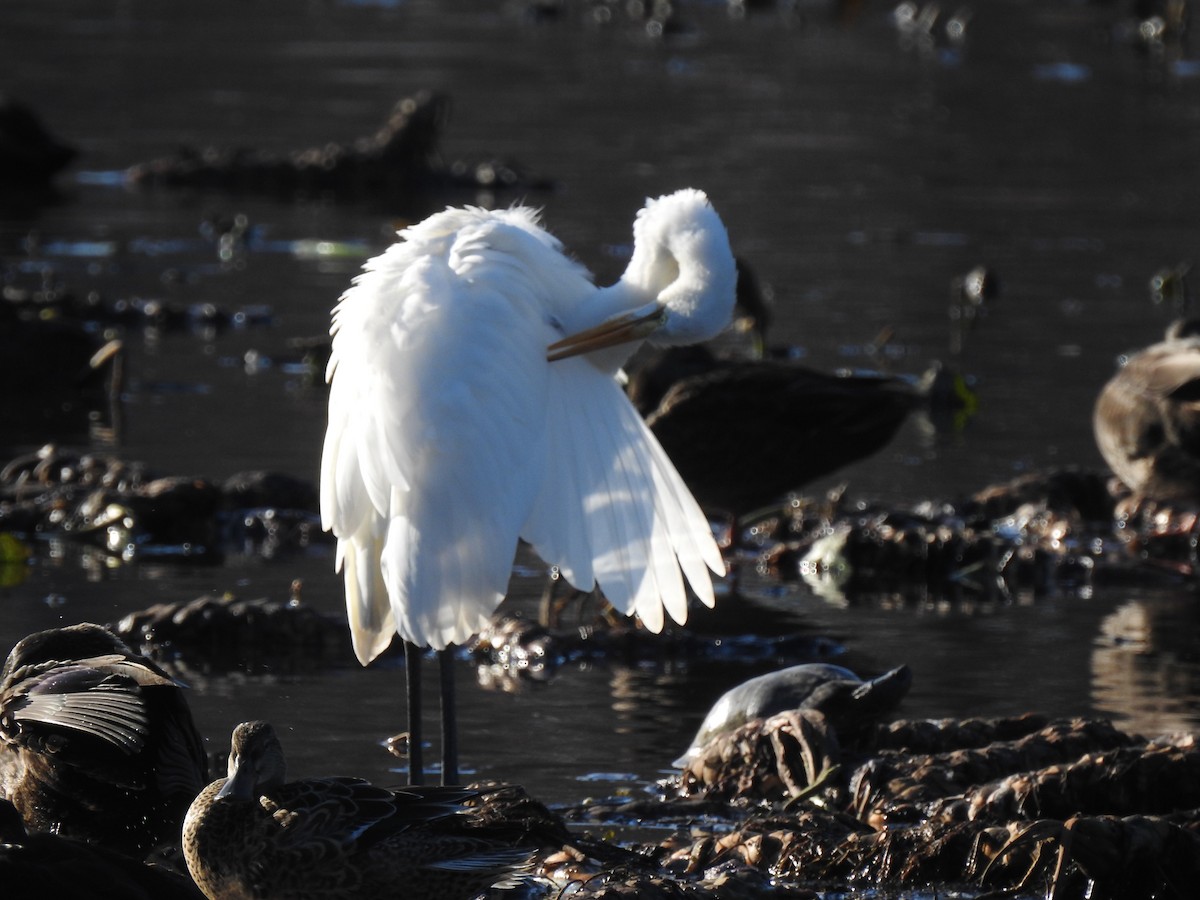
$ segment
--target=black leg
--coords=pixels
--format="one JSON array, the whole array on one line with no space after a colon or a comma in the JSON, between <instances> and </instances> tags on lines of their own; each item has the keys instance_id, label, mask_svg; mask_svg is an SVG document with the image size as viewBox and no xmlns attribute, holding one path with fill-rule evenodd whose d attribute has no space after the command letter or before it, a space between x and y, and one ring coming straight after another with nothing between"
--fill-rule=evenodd
<instances>
[{"instance_id":1,"label":"black leg","mask_svg":"<svg viewBox=\"0 0 1200 900\"><path fill-rule=\"evenodd\" d=\"M557 566L551 566L548 571L546 582L543 592L540 606L539 617L541 626L549 628L558 627L556 599L559 587L559 583L562 579L561 572Z\"/></svg>"},{"instance_id":2,"label":"black leg","mask_svg":"<svg viewBox=\"0 0 1200 900\"><path fill-rule=\"evenodd\" d=\"M424 783L421 725L421 653L419 647L406 641L404 647L407 691L408 743L409 765L409 780L411 785L420 785Z\"/></svg>"},{"instance_id":3,"label":"black leg","mask_svg":"<svg viewBox=\"0 0 1200 900\"><path fill-rule=\"evenodd\" d=\"M453 667L454 661L452 648L448 647L438 652L441 689L442 752L442 785L450 785L459 784L455 683Z\"/></svg>"},{"instance_id":4,"label":"black leg","mask_svg":"<svg viewBox=\"0 0 1200 900\"><path fill-rule=\"evenodd\" d=\"M546 628L557 629L560 625L560 615L570 603L589 593L574 587L567 582L557 566L550 566L539 609L539 624ZM583 612L582 607L577 619L582 620ZM566 596L560 598L565 586Z\"/></svg>"}]
</instances>

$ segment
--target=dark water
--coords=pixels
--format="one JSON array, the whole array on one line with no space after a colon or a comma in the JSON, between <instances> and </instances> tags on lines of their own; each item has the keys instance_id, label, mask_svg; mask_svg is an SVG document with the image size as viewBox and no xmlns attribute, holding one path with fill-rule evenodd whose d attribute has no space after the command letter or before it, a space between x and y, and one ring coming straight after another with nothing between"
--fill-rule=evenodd
<instances>
[{"instance_id":1,"label":"dark water","mask_svg":"<svg viewBox=\"0 0 1200 900\"><path fill-rule=\"evenodd\" d=\"M316 479L326 397L283 364L289 338L323 333L331 305L364 258L386 246L392 226L450 202L510 203L520 195L482 192L420 199L404 209L210 194L129 191L112 183L111 173L184 144L294 149L370 134L398 98L427 87L447 91L455 105L442 145L447 159L515 158L558 185L528 196L568 247L606 279L620 269L632 215L645 197L689 184L705 188L724 217L738 251L775 290L774 342L795 346L815 367L880 366L863 349L886 325L895 329L885 367L911 374L948 355L950 280L981 263L999 272L1003 292L968 342L961 367L974 377L980 411L959 430L936 432L915 419L879 457L841 473L852 495L898 503L958 495L1042 466L1101 465L1090 434L1090 405L1120 352L1155 340L1171 314L1152 304L1147 284L1157 270L1193 258L1200 244L1200 68L1189 51L1147 56L1119 37L1120 4L998 2L979 4L962 48L905 46L891 20L891 4L864 3L859 15L839 22L820 3L731 21L720 4L679 4L686 31L657 41L620 12L608 26L585 21L589 5L568 2L562 19L535 25L514 4L356 3L158 3L7 0L1 39L0 86L39 108L52 128L82 149L81 161L60 181L61 201L0 219L0 253L25 276L48 266L67 283L109 294L271 309L271 325L206 336L132 334L128 394L118 451L163 472L221 477L255 467ZM1194 596L1135 585L974 606L903 597L873 605L837 605L794 587L747 583L744 597L722 597L741 629L831 637L845 646L844 663L873 673L908 661L916 680L903 712L916 716L1016 713L1103 714L1147 732L1196 727L1200 681ZM758 668L707 663L667 667L577 666L518 694L476 689L462 666L463 761L479 775L522 782L547 801L571 801L656 777L681 750L711 699ZM214 748L242 718L269 717L281 728L296 773L343 771L387 781L399 778L378 742L403 727L399 671L346 669L195 681L193 709ZM273 560L232 557L219 567L143 562L84 569L72 555L40 557L23 583L0 590L0 646L55 622L115 620L124 612L209 591L281 597L301 577L307 603L335 612L342 600L329 557L321 553ZM199 232L205 217L245 214L261 240L226 260ZM514 602L529 606L541 582L525 570L514 582ZM0 437L5 456L40 441Z\"/></svg>"}]
</instances>

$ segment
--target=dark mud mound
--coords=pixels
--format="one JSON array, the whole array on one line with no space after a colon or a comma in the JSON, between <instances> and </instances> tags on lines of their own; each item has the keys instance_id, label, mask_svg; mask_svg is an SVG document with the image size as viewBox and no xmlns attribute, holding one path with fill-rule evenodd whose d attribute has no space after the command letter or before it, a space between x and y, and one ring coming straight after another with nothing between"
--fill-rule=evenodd
<instances>
[{"instance_id":1,"label":"dark mud mound","mask_svg":"<svg viewBox=\"0 0 1200 900\"><path fill-rule=\"evenodd\" d=\"M218 563L230 554L274 557L289 552L300 552L327 539L319 526L315 490L308 483L280 473L256 471L240 473L219 484L200 476L160 476L142 464L106 454L76 452L48 444L37 451L11 460L0 472L0 531L24 540L32 551L52 540L71 544L128 563L142 557Z\"/></svg>"},{"instance_id":2,"label":"dark mud mound","mask_svg":"<svg viewBox=\"0 0 1200 900\"><path fill-rule=\"evenodd\" d=\"M1123 733L1102 720L1047 721L1036 715L990 720L903 721L879 725L844 741L818 711L798 710L755 721L712 741L677 778L662 783L667 792L657 800L582 807L567 812L570 820L677 824L688 828L656 845L641 848L682 880L723 867L748 867L786 883L827 888L833 885L888 889L960 886L969 891L1045 891L1057 897L1189 897L1200 870L1200 752L1192 735L1147 739Z\"/></svg>"},{"instance_id":3,"label":"dark mud mound","mask_svg":"<svg viewBox=\"0 0 1200 900\"><path fill-rule=\"evenodd\" d=\"M508 187L546 187L545 183L528 177L517 164L497 160L446 165L438 154L441 133L449 114L450 99L439 93L422 91L399 101L375 133L346 143L331 143L282 154L251 148L185 147L168 156L134 165L126 171L126 181L138 187L213 190L270 195L286 199L315 197L395 203L431 190L453 188L498 189Z\"/></svg>"}]
</instances>

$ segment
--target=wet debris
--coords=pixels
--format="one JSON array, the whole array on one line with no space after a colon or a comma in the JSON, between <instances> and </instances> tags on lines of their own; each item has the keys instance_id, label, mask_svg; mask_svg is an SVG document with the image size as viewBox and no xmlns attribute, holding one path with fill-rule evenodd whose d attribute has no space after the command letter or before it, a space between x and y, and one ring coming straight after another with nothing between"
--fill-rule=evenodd
<instances>
[{"instance_id":1,"label":"wet debris","mask_svg":"<svg viewBox=\"0 0 1200 900\"><path fill-rule=\"evenodd\" d=\"M639 868L651 868L643 855L611 842L599 840L572 830L561 816L533 797L519 785L482 780L471 785L477 796L466 803L480 825L502 824L511 833L519 829L518 844L539 848L542 868L548 870L558 867L576 873L599 870L603 866Z\"/></svg>"},{"instance_id":2,"label":"wet debris","mask_svg":"<svg viewBox=\"0 0 1200 900\"><path fill-rule=\"evenodd\" d=\"M1161 817L1073 817L1065 822L1049 820L1000 826L973 822L927 823L884 831L860 830L839 817L808 809L794 816L762 816L722 836L702 836L690 846L675 847L665 866L682 874L732 861L754 866L783 882L852 884L861 889L923 886L929 889L957 889L969 896L1011 896L1018 892L1058 898L1188 898L1200 869L1197 853L1200 838L1193 829Z\"/></svg>"},{"instance_id":3,"label":"wet debris","mask_svg":"<svg viewBox=\"0 0 1200 900\"><path fill-rule=\"evenodd\" d=\"M683 900L700 897L716 900L756 900L781 897L802 900L815 900L820 896L817 892L799 885L780 881L748 866L734 863L715 866L688 879L682 879L667 873L649 873L626 870L602 873L586 880L570 883L562 894L552 893L548 896L600 898L604 900L618 900L622 898L637 898L641 900Z\"/></svg>"},{"instance_id":4,"label":"wet debris","mask_svg":"<svg viewBox=\"0 0 1200 900\"><path fill-rule=\"evenodd\" d=\"M210 189L290 197L309 196L386 201L409 199L416 193L432 189L459 187L492 190L510 187L546 187L546 182L530 177L518 164L499 160L445 164L438 155L441 133L449 114L449 98L436 92L422 91L399 101L376 132L347 143L330 143L282 154L251 148L183 147L174 154L131 166L126 173L127 182L138 187Z\"/></svg>"},{"instance_id":5,"label":"wet debris","mask_svg":"<svg viewBox=\"0 0 1200 900\"><path fill-rule=\"evenodd\" d=\"M852 808L858 818L882 821L911 818L915 808L925 817L978 819L991 803L997 814L991 818L1003 818L1005 795L1017 806L1016 795L1041 785L1057 767L1095 752L1105 752L1138 743L1103 720L1072 720L1049 723L1039 730L1013 740L992 742L982 747L954 748L930 754L882 753L853 771L848 782ZM1044 773L1018 789L993 785L1014 773L1039 773Z\"/></svg>"},{"instance_id":6,"label":"wet debris","mask_svg":"<svg viewBox=\"0 0 1200 900\"><path fill-rule=\"evenodd\" d=\"M741 808L731 830L694 827L657 847L668 870L687 875L731 860L755 867L778 879L894 888L904 885L975 885L979 889L1046 891L1056 897L1186 897L1200 870L1196 849L1200 846L1200 755L1191 734L1150 741L1120 732L1106 721L1082 719L1048 722L1034 715L1009 719L890 723L860 737L841 741L822 714L814 710L796 710L753 722L715 738L678 778L665 782L664 817L673 822L682 808L672 797L729 800L726 812ZM636 811L642 824L652 817L652 804L641 803ZM704 808L709 817L722 807L709 803ZM903 746L909 737L921 751Z\"/></svg>"},{"instance_id":7,"label":"wet debris","mask_svg":"<svg viewBox=\"0 0 1200 900\"><path fill-rule=\"evenodd\" d=\"M903 720L881 724L856 735L855 747L862 751L878 754L893 750L916 754L933 754L982 747L998 742L1014 741L1039 731L1051 724L1046 716L1035 713L1026 713L1018 716L987 718Z\"/></svg>"},{"instance_id":8,"label":"wet debris","mask_svg":"<svg viewBox=\"0 0 1200 900\"><path fill-rule=\"evenodd\" d=\"M33 328L32 322L50 322L81 329L90 334L103 334L107 340L111 329L141 329L162 332L192 332L211 337L230 329L269 325L273 317L269 308L259 305L231 308L211 303L186 303L150 297L108 297L95 290L81 291L44 274L41 284L29 285L14 282L5 284L1 291L0 319L20 323L26 328Z\"/></svg>"},{"instance_id":9,"label":"wet debris","mask_svg":"<svg viewBox=\"0 0 1200 900\"><path fill-rule=\"evenodd\" d=\"M1187 37L1191 24L1191 3L1186 0L1134 0L1112 5L1114 18L1111 28L1113 38L1117 43L1126 45L1143 54L1148 61L1159 64L1176 62L1184 56L1188 48Z\"/></svg>"},{"instance_id":10,"label":"wet debris","mask_svg":"<svg viewBox=\"0 0 1200 900\"><path fill-rule=\"evenodd\" d=\"M945 65L959 65L965 47L974 13L970 6L962 6L951 12L943 10L941 3L931 2L922 4L905 0L892 9L891 19L896 31L900 47L906 51L913 51L924 57L936 57Z\"/></svg>"},{"instance_id":11,"label":"wet debris","mask_svg":"<svg viewBox=\"0 0 1200 900\"><path fill-rule=\"evenodd\" d=\"M286 602L269 598L239 598L233 595L206 595L190 600L157 604L125 615L112 629L120 637L189 682L235 672L246 674L307 672L315 669L349 664L354 658L344 617L327 615L301 603L299 584Z\"/></svg>"},{"instance_id":12,"label":"wet debris","mask_svg":"<svg viewBox=\"0 0 1200 900\"><path fill-rule=\"evenodd\" d=\"M965 809L956 805L944 812L973 820L1050 819L1064 819L1076 814L1136 815L1140 814L1169 815L1180 809L1200 808L1200 753L1196 752L1194 737L1188 734L1177 742L1172 739L1090 752L1069 761L1011 775L986 784L978 785L964 793Z\"/></svg>"},{"instance_id":13,"label":"wet debris","mask_svg":"<svg viewBox=\"0 0 1200 900\"><path fill-rule=\"evenodd\" d=\"M838 765L840 754L836 733L823 713L810 709L797 709L779 713L766 719L757 719L739 728L717 734L710 742L681 761L684 767L676 791L683 796L702 795L727 799L801 797L810 786L817 784Z\"/></svg>"},{"instance_id":14,"label":"wet debris","mask_svg":"<svg viewBox=\"0 0 1200 900\"><path fill-rule=\"evenodd\" d=\"M1114 515L1115 534L1129 553L1151 565L1182 574L1194 574L1197 569L1200 534L1200 510L1142 498L1127 497L1118 503Z\"/></svg>"},{"instance_id":15,"label":"wet debris","mask_svg":"<svg viewBox=\"0 0 1200 900\"><path fill-rule=\"evenodd\" d=\"M810 661L838 656L844 649L830 638L798 634L769 637L754 635L706 635L682 629L668 629L657 635L623 621L609 625L572 628L551 628L514 615L498 614L473 640L466 650L476 665L479 684L493 689L516 693L530 683L548 681L564 666L591 663L638 666L672 666L700 660L715 660L740 664L768 662L784 665L801 660Z\"/></svg>"},{"instance_id":16,"label":"wet debris","mask_svg":"<svg viewBox=\"0 0 1200 900\"><path fill-rule=\"evenodd\" d=\"M806 583L817 594L838 602L911 594L954 600L1006 600L1019 593L1088 592L1096 581L1150 576L1176 581L1195 578L1200 520L1196 508L1114 495L1102 473L1068 469L1023 476L955 503L930 501L906 508L849 500L841 490L819 498L794 498L741 520L730 530L724 550L736 591L738 570L752 567L765 577ZM26 559L47 542L71 544L121 565L142 557L217 561L230 554L273 558L329 544L320 527L314 486L281 473L244 472L219 483L197 476L156 474L144 464L103 453L81 453L53 443L14 458L0 469L0 533L26 544ZM508 622L488 630L472 651L483 661L501 666L500 676L540 679L567 661L598 656L644 658L637 629L610 626L590 617L560 628L552 593L543 619L551 626L539 632L530 622ZM707 651L684 644L709 641L714 655L754 653L782 664L826 660L836 649L804 635L772 638L773 645L740 646L737 638L722 638L719 644L689 631L654 642L652 658L695 657Z\"/></svg>"},{"instance_id":17,"label":"wet debris","mask_svg":"<svg viewBox=\"0 0 1200 900\"><path fill-rule=\"evenodd\" d=\"M287 600L267 597L242 598L230 593L162 603L127 614L111 628L125 641L190 683L233 672L248 674L310 671L314 668L346 666L353 658L344 615L323 613L303 603L301 583L296 581ZM655 636L635 627L552 631L517 617L501 615L462 652L476 668L479 683L488 688L511 692L553 677L563 665L672 666L705 659L744 664L835 655L842 649L831 640L798 635L770 638L754 636L708 637L677 631ZM387 650L384 661L398 663L402 654L398 647ZM407 735L397 735L393 752L400 756Z\"/></svg>"},{"instance_id":18,"label":"wet debris","mask_svg":"<svg viewBox=\"0 0 1200 900\"><path fill-rule=\"evenodd\" d=\"M738 568L752 567L766 577L805 582L814 592L837 602L916 591L949 599L1005 600L1018 593L1088 592L1097 580L1152 576L1176 580L1195 578L1200 520L1196 507L1126 497L1115 500L1107 477L1097 472L1067 469L1029 475L985 489L958 503L929 501L908 508L849 501L841 489L821 498L793 498L741 520L730 529L724 550L736 586ZM227 554L275 557L330 542L320 528L314 486L281 473L245 472L219 483L197 476L155 474L145 464L102 453L82 453L49 443L34 452L18 456L0 468L0 532L28 542L66 541L104 553L116 562L129 562L140 555L217 561ZM593 629L594 621L579 622L580 630L554 627L551 634L537 633L527 624L505 626L512 632L489 651L499 663L505 653L528 660L525 675L532 678L570 658L586 656L603 643L606 656L635 652L637 629ZM819 660L829 648L792 646L772 651L775 658L794 662ZM682 632L680 642L698 639ZM737 642L724 640L727 653ZM553 594L546 611L554 612Z\"/></svg>"},{"instance_id":19,"label":"wet debris","mask_svg":"<svg viewBox=\"0 0 1200 900\"><path fill-rule=\"evenodd\" d=\"M1108 476L1098 472L1065 469L1027 475L983 490L958 503L929 501L905 509L848 500L840 489L822 498L793 498L787 504L742 520L733 534L729 555L737 564L754 566L759 572L786 580L802 580L818 594L838 602L917 589L928 596L956 599L1006 600L1018 593L1088 592L1097 580L1122 578L1136 570L1137 576L1193 577L1196 510L1184 505L1118 503L1110 491Z\"/></svg>"},{"instance_id":20,"label":"wet debris","mask_svg":"<svg viewBox=\"0 0 1200 900\"><path fill-rule=\"evenodd\" d=\"M51 444L13 459L0 470L0 531L24 540L32 549L49 540L71 542L103 552L116 562L130 562L142 556L215 562L230 553L271 557L287 552L302 552L314 544L327 542L316 511L316 494L311 485L286 475L259 471L240 473L219 484L198 476L156 476L145 465L104 454L82 454Z\"/></svg>"}]
</instances>

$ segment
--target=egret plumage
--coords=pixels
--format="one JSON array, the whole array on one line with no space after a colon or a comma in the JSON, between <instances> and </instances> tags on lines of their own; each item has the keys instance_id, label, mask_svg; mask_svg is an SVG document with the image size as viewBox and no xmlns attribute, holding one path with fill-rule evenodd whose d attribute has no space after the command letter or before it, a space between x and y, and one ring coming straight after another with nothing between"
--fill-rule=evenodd
<instances>
[{"instance_id":1,"label":"egret plumage","mask_svg":"<svg viewBox=\"0 0 1200 900\"><path fill-rule=\"evenodd\" d=\"M602 289L541 225L534 209L448 209L400 232L400 240L366 265L333 312L329 413L321 470L322 523L337 536L336 564L344 573L348 617L356 654L364 666L386 649L395 633L408 645L443 649L463 642L482 627L505 596L518 540L524 539L577 589L599 587L614 606L658 633L668 617L681 624L688 618L686 582L703 604L714 605L710 572L725 573L708 521L671 463L616 381L618 370L644 340L679 346L712 338L731 321L737 275L725 227L703 192L687 189L648 202L635 219L632 257L618 282ZM410 752L421 747L412 716L414 666L410 666Z\"/></svg>"}]
</instances>

